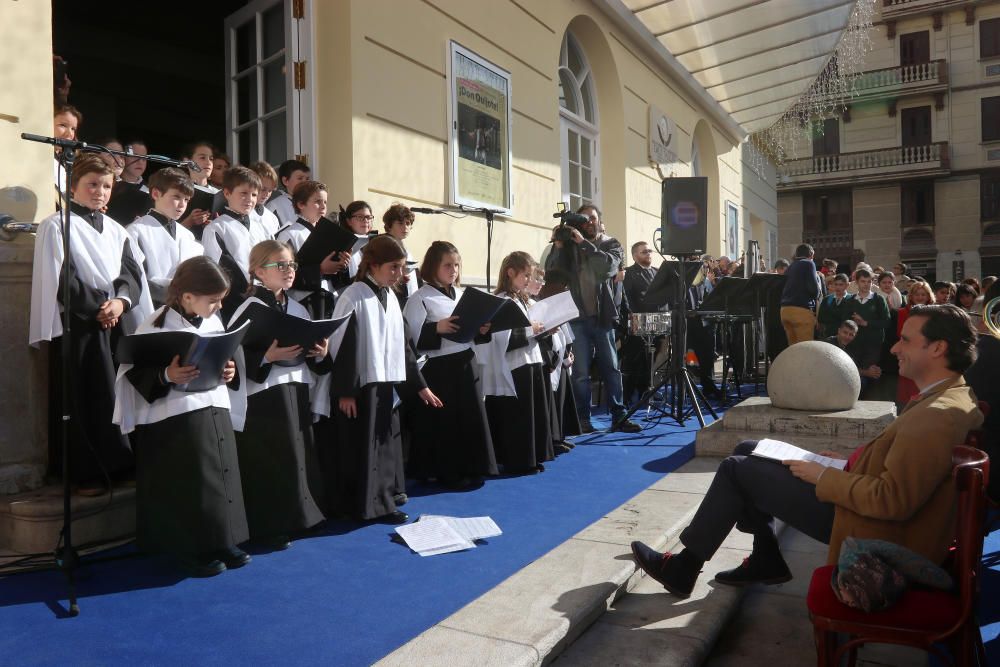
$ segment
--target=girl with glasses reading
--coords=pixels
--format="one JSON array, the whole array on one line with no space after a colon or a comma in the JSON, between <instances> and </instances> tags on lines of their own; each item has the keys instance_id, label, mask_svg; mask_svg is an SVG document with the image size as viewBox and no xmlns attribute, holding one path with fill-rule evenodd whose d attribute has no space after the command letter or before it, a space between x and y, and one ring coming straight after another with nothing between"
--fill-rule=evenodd
<instances>
[{"instance_id":1,"label":"girl with glasses reading","mask_svg":"<svg viewBox=\"0 0 1000 667\"><path fill-rule=\"evenodd\" d=\"M339 223L354 233L359 240L348 255L346 268L335 275L332 280L333 286L338 292L351 284L356 278L362 258L362 250L372 230L373 217L371 207L366 201L352 201L345 209L341 209L339 215Z\"/></svg>"},{"instance_id":2,"label":"girl with glasses reading","mask_svg":"<svg viewBox=\"0 0 1000 667\"><path fill-rule=\"evenodd\" d=\"M313 434L310 390L315 381L313 373L324 374L330 371L327 340L318 340L309 350L298 346L281 347L275 339L266 349L245 345L247 410L246 428L237 436L242 483L251 540L274 549L287 549L291 536L314 526L325 519L318 506L324 501ZM234 321L250 303L259 303L301 319L310 319L308 311L286 293L294 281L297 267L291 249L278 241L270 240L256 244L250 252L248 298L234 316Z\"/></svg>"},{"instance_id":3,"label":"girl with glasses reading","mask_svg":"<svg viewBox=\"0 0 1000 667\"><path fill-rule=\"evenodd\" d=\"M454 489L468 488L481 484L483 477L498 473L485 407L479 369L471 342L459 343L442 337L459 330L452 313L465 289L460 284L461 259L456 247L447 241L434 241L427 250L420 269L425 284L407 300L403 313L412 342L418 353L429 357L421 372L428 385L445 405L437 410L418 403L412 411L412 444L408 466L410 476L420 478L436 478L441 485ZM483 337L490 328L488 323L479 330Z\"/></svg>"}]
</instances>

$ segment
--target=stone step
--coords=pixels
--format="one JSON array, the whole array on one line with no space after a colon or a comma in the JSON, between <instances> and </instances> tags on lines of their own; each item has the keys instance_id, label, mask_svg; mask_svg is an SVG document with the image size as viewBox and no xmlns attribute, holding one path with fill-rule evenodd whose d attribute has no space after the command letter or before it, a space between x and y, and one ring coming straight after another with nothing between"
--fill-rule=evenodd
<instances>
[{"instance_id":1,"label":"stone step","mask_svg":"<svg viewBox=\"0 0 1000 667\"><path fill-rule=\"evenodd\" d=\"M814 452L828 450L849 454L858 446L871 440L891 424L896 415L895 403L882 401L858 401L852 409L826 412L792 410L773 407L767 397L751 397L728 409L723 418L699 430L696 436L696 456L728 456L736 444L743 440L758 440L764 438L783 440Z\"/></svg>"},{"instance_id":2,"label":"stone step","mask_svg":"<svg viewBox=\"0 0 1000 667\"><path fill-rule=\"evenodd\" d=\"M51 552L57 544L63 524L63 485L49 485L33 491L0 497L0 553L14 552L23 554ZM71 507L73 518L73 543L77 545L116 540L132 535L135 530L135 486L117 486L109 493L94 497L71 496Z\"/></svg>"},{"instance_id":3,"label":"stone step","mask_svg":"<svg viewBox=\"0 0 1000 667\"><path fill-rule=\"evenodd\" d=\"M513 665L540 665L563 659L559 654L568 649L566 664L586 659L585 648L573 648L574 643L593 623L604 616L615 601L646 579L634 565L629 544L638 539L658 549L672 549L699 505L718 467L719 459L695 458L472 602L379 661L378 665L447 664L452 667L492 664ZM713 639L739 600L738 591L729 590L720 595L718 590L690 608L698 613L705 637ZM738 563L750 550L751 538L736 533L725 545L725 560L717 560L718 564ZM661 603L667 607L677 600L664 595ZM580 664L616 664L612 661L594 661ZM708 649L699 647L697 655L703 657ZM696 664L689 662L664 663L660 664Z\"/></svg>"}]
</instances>

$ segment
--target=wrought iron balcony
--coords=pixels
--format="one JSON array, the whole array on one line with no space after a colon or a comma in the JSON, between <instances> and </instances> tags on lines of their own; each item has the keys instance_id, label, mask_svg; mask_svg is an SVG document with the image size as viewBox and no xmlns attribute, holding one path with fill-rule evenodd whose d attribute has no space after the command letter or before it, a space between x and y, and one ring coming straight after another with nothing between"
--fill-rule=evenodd
<instances>
[{"instance_id":1,"label":"wrought iron balcony","mask_svg":"<svg viewBox=\"0 0 1000 667\"><path fill-rule=\"evenodd\" d=\"M937 60L924 63L884 68L862 72L846 85L851 87L850 104L883 99L896 99L910 95L944 93L948 88L948 65L946 60ZM828 83L829 90L819 90L828 95L841 97L844 91L833 88L832 83Z\"/></svg>"},{"instance_id":2,"label":"wrought iron balcony","mask_svg":"<svg viewBox=\"0 0 1000 667\"><path fill-rule=\"evenodd\" d=\"M882 20L890 20L902 16L940 12L952 9L975 5L979 0L882 0Z\"/></svg>"},{"instance_id":3,"label":"wrought iron balcony","mask_svg":"<svg viewBox=\"0 0 1000 667\"><path fill-rule=\"evenodd\" d=\"M777 168L777 190L784 191L866 183L899 181L912 178L947 175L950 171L949 147L947 142L940 142L927 145L899 147L809 157L787 161Z\"/></svg>"}]
</instances>

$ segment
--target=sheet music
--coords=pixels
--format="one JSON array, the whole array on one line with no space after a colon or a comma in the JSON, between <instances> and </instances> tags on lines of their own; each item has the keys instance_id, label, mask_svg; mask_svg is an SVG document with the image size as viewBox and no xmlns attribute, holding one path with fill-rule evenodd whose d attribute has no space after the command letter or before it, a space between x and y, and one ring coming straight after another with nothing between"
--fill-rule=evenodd
<instances>
[{"instance_id":1,"label":"sheet music","mask_svg":"<svg viewBox=\"0 0 1000 667\"><path fill-rule=\"evenodd\" d=\"M423 557L475 548L475 541L502 535L502 530L489 516L463 518L435 515L421 515L416 522L394 529L410 548Z\"/></svg>"},{"instance_id":2,"label":"sheet music","mask_svg":"<svg viewBox=\"0 0 1000 667\"><path fill-rule=\"evenodd\" d=\"M829 458L803 449L782 441L766 438L759 441L752 455L777 461L792 460L813 461L827 467L832 467L844 469L848 460Z\"/></svg>"},{"instance_id":3,"label":"sheet music","mask_svg":"<svg viewBox=\"0 0 1000 667\"><path fill-rule=\"evenodd\" d=\"M502 535L502 531L496 523L489 516L462 518L433 515L421 515L420 521L431 519L445 519L457 533L463 537L472 541L494 537Z\"/></svg>"},{"instance_id":4,"label":"sheet music","mask_svg":"<svg viewBox=\"0 0 1000 667\"><path fill-rule=\"evenodd\" d=\"M528 310L529 319L542 323L546 331L553 329L579 316L579 312L574 302L570 291L566 290L535 303Z\"/></svg>"},{"instance_id":5,"label":"sheet music","mask_svg":"<svg viewBox=\"0 0 1000 667\"><path fill-rule=\"evenodd\" d=\"M464 550L474 548L475 544L458 533L445 517L435 517L394 528L395 532L401 536L408 546L422 556L427 556Z\"/></svg>"}]
</instances>

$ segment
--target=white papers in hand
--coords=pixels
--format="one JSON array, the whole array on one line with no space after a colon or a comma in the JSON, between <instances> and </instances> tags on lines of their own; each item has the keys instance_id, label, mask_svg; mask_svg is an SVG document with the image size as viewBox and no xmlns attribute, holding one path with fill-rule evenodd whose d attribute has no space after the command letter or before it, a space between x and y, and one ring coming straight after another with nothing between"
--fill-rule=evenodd
<instances>
[{"instance_id":1,"label":"white papers in hand","mask_svg":"<svg viewBox=\"0 0 1000 667\"><path fill-rule=\"evenodd\" d=\"M835 459L817 454L803 449L782 441L765 438L759 441L752 455L779 461L792 460L813 461L827 467L832 467L841 469L845 468L847 461L842 459Z\"/></svg>"},{"instance_id":2,"label":"white papers in hand","mask_svg":"<svg viewBox=\"0 0 1000 667\"><path fill-rule=\"evenodd\" d=\"M567 290L546 298L531 305L527 312L530 320L542 323L546 331L553 329L579 316L579 312L574 302L570 291Z\"/></svg>"},{"instance_id":3,"label":"white papers in hand","mask_svg":"<svg viewBox=\"0 0 1000 667\"><path fill-rule=\"evenodd\" d=\"M399 527L395 529L410 548L422 556L427 556L475 548L475 540L499 536L502 532L495 522L489 517L460 518L434 515L422 515L417 522Z\"/></svg>"}]
</instances>

